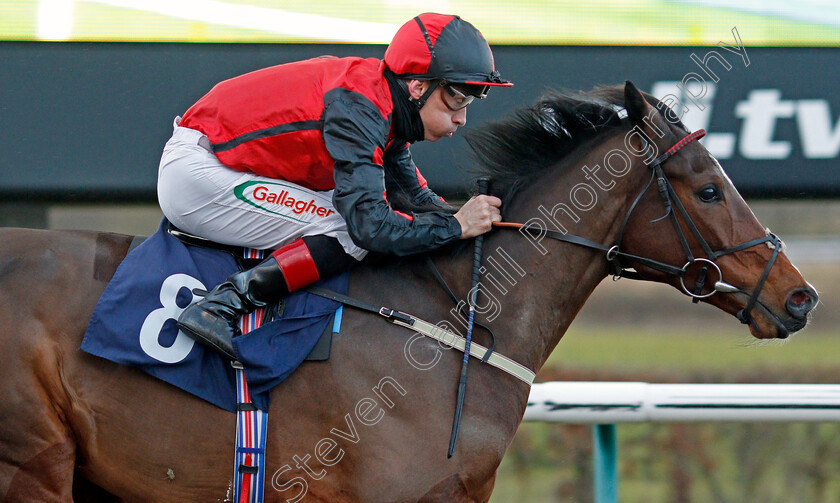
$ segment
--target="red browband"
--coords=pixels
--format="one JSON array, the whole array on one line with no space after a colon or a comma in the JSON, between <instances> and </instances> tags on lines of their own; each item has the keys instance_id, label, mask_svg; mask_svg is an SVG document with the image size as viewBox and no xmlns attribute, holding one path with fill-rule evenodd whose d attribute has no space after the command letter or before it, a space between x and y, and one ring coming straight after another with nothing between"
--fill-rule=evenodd
<instances>
[{"instance_id":1,"label":"red browband","mask_svg":"<svg viewBox=\"0 0 840 503\"><path fill-rule=\"evenodd\" d=\"M668 149L666 154L673 155L682 148L691 142L699 139L705 136L706 132L704 129L700 129L689 134L680 140L674 145L669 149Z\"/></svg>"}]
</instances>

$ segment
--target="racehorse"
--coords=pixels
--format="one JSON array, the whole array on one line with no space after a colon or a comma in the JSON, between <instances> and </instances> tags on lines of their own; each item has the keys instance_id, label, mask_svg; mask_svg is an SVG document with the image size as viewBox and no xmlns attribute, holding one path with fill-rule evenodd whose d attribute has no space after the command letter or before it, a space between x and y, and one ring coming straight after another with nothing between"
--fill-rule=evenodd
<instances>
[{"instance_id":1,"label":"racehorse","mask_svg":"<svg viewBox=\"0 0 840 503\"><path fill-rule=\"evenodd\" d=\"M584 93L552 94L475 134L470 141L493 185L492 192L504 198L504 220L526 224L518 230L498 229L486 236L483 288L477 316L498 338L495 350L534 371L540 369L594 288L610 274L630 275L671 285L740 318L756 338L783 338L804 327L819 297L782 252L781 242L760 225L718 163L670 111L629 83ZM0 496L13 502L117 501L223 501L230 496L235 416L141 372L79 351L81 338L97 300L128 249L132 237L100 233L3 229L0 239L0 426ZM486 502L490 497L499 464L523 416L529 394L529 385L478 360L472 362L459 441L453 458L446 457L462 354L365 312L345 309L341 333L334 337L330 361L305 364L272 391L268 427L266 501L357 502ZM349 295L372 304L385 305L461 330L452 303L420 257L365 262L352 271ZM465 246L453 246L430 256L458 298L466 299L473 253ZM487 333L476 329L476 339L487 343Z\"/></svg>"}]
</instances>

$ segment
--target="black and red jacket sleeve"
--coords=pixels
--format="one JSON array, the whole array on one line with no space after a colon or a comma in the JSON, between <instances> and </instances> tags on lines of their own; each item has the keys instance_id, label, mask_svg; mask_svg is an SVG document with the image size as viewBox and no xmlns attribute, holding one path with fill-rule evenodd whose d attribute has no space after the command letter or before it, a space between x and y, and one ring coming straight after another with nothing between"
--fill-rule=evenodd
<instances>
[{"instance_id":1,"label":"black and red jacket sleeve","mask_svg":"<svg viewBox=\"0 0 840 503\"><path fill-rule=\"evenodd\" d=\"M411 211L442 211L454 213L455 210L430 188L413 161L407 142L394 141L385 151L383 162L385 170L385 182L388 199L394 208L401 206Z\"/></svg>"},{"instance_id":2,"label":"black and red jacket sleeve","mask_svg":"<svg viewBox=\"0 0 840 503\"><path fill-rule=\"evenodd\" d=\"M323 137L328 152L335 162L334 169L335 187L333 200L336 210L346 219L349 235L358 246L371 251L401 255L406 255L430 251L460 238L461 226L450 212L434 211L405 215L393 211L385 198L385 185L384 156L390 125L373 103L362 94L338 87L326 93L323 120Z\"/></svg>"}]
</instances>

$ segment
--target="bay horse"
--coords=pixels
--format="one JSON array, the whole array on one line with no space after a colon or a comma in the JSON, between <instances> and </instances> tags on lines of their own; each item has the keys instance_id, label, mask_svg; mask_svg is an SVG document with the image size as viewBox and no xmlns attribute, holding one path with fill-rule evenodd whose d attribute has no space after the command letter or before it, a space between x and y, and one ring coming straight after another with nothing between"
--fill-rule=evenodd
<instances>
[{"instance_id":1,"label":"bay horse","mask_svg":"<svg viewBox=\"0 0 840 503\"><path fill-rule=\"evenodd\" d=\"M528 223L521 232L499 229L485 236L485 273L478 317L499 336L494 350L538 372L592 291L609 274L624 274L631 266L640 278L667 283L742 319L756 338L783 338L804 327L819 297L782 252L780 241L763 229L717 162L670 111L629 83L580 93L551 95L480 131L469 140L503 204L506 221ZM123 367L80 351L81 338L98 298L128 249L132 237L100 233L1 229L0 240L0 497L4 502L131 501L224 501L230 499L235 416L132 368ZM474 359L471 366L459 443L452 459L446 457L462 354L363 312L345 309L341 333L334 337L330 361L305 364L270 393L265 502L486 502L490 497L499 464L522 419L529 394L528 384ZM451 302L420 258L364 262L351 273L350 295L372 304L389 306L458 329ZM464 245L441 250L430 257L458 297L467 299L472 252ZM555 239L551 237L582 236L597 247ZM672 156L656 165L652 158L672 149ZM476 339L486 344L487 332L476 331ZM707 250L728 252L709 258Z\"/></svg>"}]
</instances>

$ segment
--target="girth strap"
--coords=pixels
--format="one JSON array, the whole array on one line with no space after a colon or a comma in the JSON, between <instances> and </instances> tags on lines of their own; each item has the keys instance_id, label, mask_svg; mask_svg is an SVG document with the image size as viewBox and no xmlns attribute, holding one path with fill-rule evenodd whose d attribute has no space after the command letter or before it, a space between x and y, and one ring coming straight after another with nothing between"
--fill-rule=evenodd
<instances>
[{"instance_id":1,"label":"girth strap","mask_svg":"<svg viewBox=\"0 0 840 503\"><path fill-rule=\"evenodd\" d=\"M264 487L266 471L265 452L267 437L267 425L268 415L266 411L259 410L252 402L243 366L238 362L231 362L236 378L237 400L236 438L234 466L233 501L240 503L262 503L264 499ZM247 333L259 327L266 320L263 308L241 317L239 324L242 333ZM247 252L249 256L253 254L261 255L260 251Z\"/></svg>"}]
</instances>

